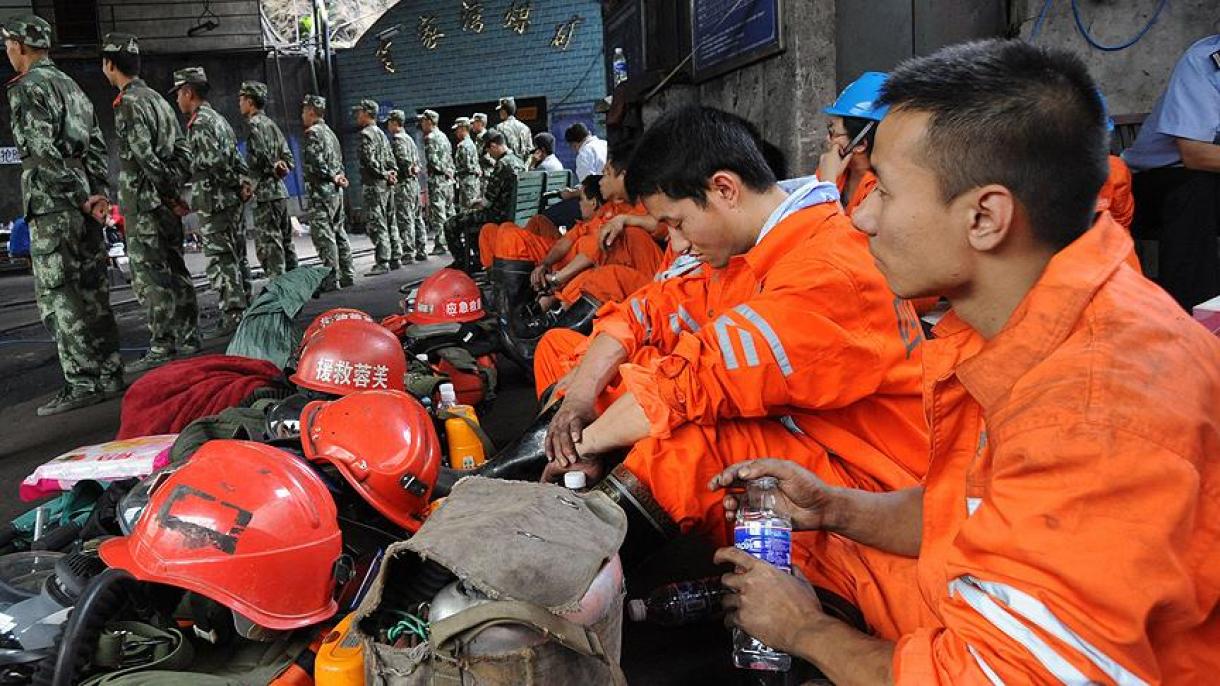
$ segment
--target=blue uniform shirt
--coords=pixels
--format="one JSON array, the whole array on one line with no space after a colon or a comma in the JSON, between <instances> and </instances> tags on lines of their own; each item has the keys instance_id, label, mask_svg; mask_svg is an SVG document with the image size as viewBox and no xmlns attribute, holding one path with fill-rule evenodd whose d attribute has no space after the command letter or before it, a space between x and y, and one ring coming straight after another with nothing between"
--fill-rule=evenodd
<instances>
[{"instance_id":1,"label":"blue uniform shirt","mask_svg":"<svg viewBox=\"0 0 1220 686\"><path fill-rule=\"evenodd\" d=\"M1220 138L1220 34L1201 39L1186 50L1174 68L1166 89L1145 121L1135 142L1123 154L1123 158L1132 169L1137 171L1181 164L1181 156L1174 139L1181 138L1210 143Z\"/></svg>"}]
</instances>

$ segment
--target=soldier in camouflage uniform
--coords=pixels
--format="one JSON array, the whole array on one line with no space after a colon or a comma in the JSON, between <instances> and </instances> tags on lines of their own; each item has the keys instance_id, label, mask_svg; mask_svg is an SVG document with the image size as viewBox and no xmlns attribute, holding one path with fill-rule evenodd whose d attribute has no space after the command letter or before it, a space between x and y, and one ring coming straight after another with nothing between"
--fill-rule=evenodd
<instances>
[{"instance_id":1,"label":"soldier in camouflage uniform","mask_svg":"<svg viewBox=\"0 0 1220 686\"><path fill-rule=\"evenodd\" d=\"M191 149L191 205L199 215L207 275L212 287L219 294L218 304L221 314L217 335L224 336L234 331L250 301L241 259L245 251L243 204L241 200L241 180L247 173L245 162L237 150L235 134L226 120L208 103L209 83L203 67L191 67L174 72L171 94L175 96L180 111L189 117L186 135Z\"/></svg>"},{"instance_id":2,"label":"soldier in camouflage uniform","mask_svg":"<svg viewBox=\"0 0 1220 686\"><path fill-rule=\"evenodd\" d=\"M345 226L343 189L349 186L344 170L341 147L337 137L324 120L327 105L325 98L315 95L306 95L302 107L302 119L304 127L303 165L309 198L309 221L311 237L321 262L332 270L322 283L322 291L331 291L354 285L354 273L350 246Z\"/></svg>"},{"instance_id":3,"label":"soldier in camouflage uniform","mask_svg":"<svg viewBox=\"0 0 1220 686\"><path fill-rule=\"evenodd\" d=\"M476 203L477 208L455 216L446 223L445 230L455 262L455 268L466 270L476 270L480 264L478 254L478 234L485 223L502 223L510 220L514 205L517 178L525 169L525 163L508 148L504 137L498 130L487 133L487 149L497 162L489 179L485 196Z\"/></svg>"},{"instance_id":4,"label":"soldier in camouflage uniform","mask_svg":"<svg viewBox=\"0 0 1220 686\"><path fill-rule=\"evenodd\" d=\"M441 255L445 253L445 223L454 214L454 171L451 145L448 139L439 129L439 114L431 109L416 115L424 135L424 150L427 169L428 198L427 217L427 224L434 243L432 255Z\"/></svg>"},{"instance_id":5,"label":"soldier in camouflage uniform","mask_svg":"<svg viewBox=\"0 0 1220 686\"><path fill-rule=\"evenodd\" d=\"M426 243L427 231L421 208L419 180L420 162L418 149L414 141L404 128L406 121L405 111L396 109L390 111L387 120L387 126L398 171L398 183L395 187L395 223L403 248L403 262L409 259L413 253L416 262L427 261Z\"/></svg>"},{"instance_id":6,"label":"soldier in camouflage uniform","mask_svg":"<svg viewBox=\"0 0 1220 686\"><path fill-rule=\"evenodd\" d=\"M356 122L359 127L361 181L363 197L363 210L366 232L374 242L376 265L367 275L375 276L400 268L401 244L392 225L394 212L393 187L397 182L397 165L388 139L377 125L378 102L367 98L354 108Z\"/></svg>"},{"instance_id":7,"label":"soldier in camouflage uniform","mask_svg":"<svg viewBox=\"0 0 1220 686\"><path fill-rule=\"evenodd\" d=\"M500 98L497 108L501 121L496 127L496 130L503 134L510 150L517 156L523 160L528 159L533 149L532 133L528 126L515 117L517 107L514 98L510 97Z\"/></svg>"},{"instance_id":8,"label":"soldier in camouflage uniform","mask_svg":"<svg viewBox=\"0 0 1220 686\"><path fill-rule=\"evenodd\" d=\"M458 212L465 212L475 208L477 201L482 197L481 174L478 151L470 134L470 120L464 117L458 117L452 127L458 142L454 155L457 203Z\"/></svg>"},{"instance_id":9,"label":"soldier in camouflage uniform","mask_svg":"<svg viewBox=\"0 0 1220 686\"><path fill-rule=\"evenodd\" d=\"M150 88L139 76L141 64L137 39L130 34L112 33L104 36L102 48L102 69L108 81L120 91L114 102L116 135L120 165L119 198L126 220L126 247L131 263L134 294L147 311L151 348L143 358L127 366L128 371L142 371L163 364L178 354L189 355L199 351L198 308L192 280L183 257L183 217L190 211L180 197L190 169L189 146L172 108L160 93Z\"/></svg>"},{"instance_id":10,"label":"soldier in camouflage uniform","mask_svg":"<svg viewBox=\"0 0 1220 686\"><path fill-rule=\"evenodd\" d=\"M117 327L110 307L106 254L100 222L108 211L106 146L92 106L84 92L49 59L51 28L42 18L31 16L5 22L2 30L10 62L18 75L7 84L14 143L22 159L21 191L23 212L29 223L35 296L42 321L55 339L66 386L36 412L41 417L92 405L121 394L124 388Z\"/></svg>"},{"instance_id":11,"label":"soldier in camouflage uniform","mask_svg":"<svg viewBox=\"0 0 1220 686\"><path fill-rule=\"evenodd\" d=\"M252 194L256 201L254 212L256 253L267 277L273 277L296 268L297 261L287 203L288 193L283 179L290 174L295 165L294 157L281 130L263 111L267 99L268 89L262 82L248 81L242 84L239 92L241 112L248 122L247 159L250 175L244 195L248 197Z\"/></svg>"},{"instance_id":12,"label":"soldier in camouflage uniform","mask_svg":"<svg viewBox=\"0 0 1220 686\"><path fill-rule=\"evenodd\" d=\"M471 117L471 136L478 152L481 170L480 181L480 196L485 192L487 183L491 173L495 166L495 160L486 152L485 141L487 130L487 114L475 112Z\"/></svg>"}]
</instances>

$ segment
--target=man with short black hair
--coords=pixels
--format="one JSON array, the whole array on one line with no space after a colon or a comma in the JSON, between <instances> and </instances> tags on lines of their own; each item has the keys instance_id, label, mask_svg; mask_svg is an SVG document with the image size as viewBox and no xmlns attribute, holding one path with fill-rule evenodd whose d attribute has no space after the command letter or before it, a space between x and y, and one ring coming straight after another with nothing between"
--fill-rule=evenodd
<instances>
[{"instance_id":1,"label":"man with short black hair","mask_svg":"<svg viewBox=\"0 0 1220 686\"><path fill-rule=\"evenodd\" d=\"M534 150L531 154L530 164L531 168L546 171L563 171L563 163L554 155L555 143L555 137L546 131L533 135Z\"/></svg>"},{"instance_id":2,"label":"man with short black hair","mask_svg":"<svg viewBox=\"0 0 1220 686\"><path fill-rule=\"evenodd\" d=\"M450 251L455 260L454 268L474 271L480 264L478 252L478 234L484 224L491 223L496 224L510 220L515 197L517 176L525 170L525 164L508 146L505 136L500 131L489 131L485 140L488 152L496 159L497 163L488 182L486 194L475 202L474 209L456 215L447 221L444 228Z\"/></svg>"},{"instance_id":3,"label":"man with short black hair","mask_svg":"<svg viewBox=\"0 0 1220 686\"><path fill-rule=\"evenodd\" d=\"M608 152L606 141L600 139L595 135L581 122L577 122L567 128L564 135L565 140L576 155L575 173L579 182L590 174L602 174Z\"/></svg>"},{"instance_id":4,"label":"man with short black hair","mask_svg":"<svg viewBox=\"0 0 1220 686\"><path fill-rule=\"evenodd\" d=\"M171 93L176 99L180 111L188 117L186 136L191 148L191 205L199 215L207 275L213 289L217 292L221 316L216 335L223 336L234 332L249 302L245 231L241 197L241 180L248 172L245 162L237 150L235 134L226 120L212 108L207 99L210 88L206 73L201 66L174 71Z\"/></svg>"},{"instance_id":5,"label":"man with short black hair","mask_svg":"<svg viewBox=\"0 0 1220 686\"><path fill-rule=\"evenodd\" d=\"M122 394L125 386L118 331L110 305L106 253L100 224L109 212L106 144L91 102L76 82L60 70L50 58L51 27L43 18L31 15L5 21L1 30L8 59L17 75L7 83L13 141L21 158L21 207L30 229L30 258L34 279L34 296L42 321L54 340L66 385L36 411L38 416L48 416L93 405Z\"/></svg>"},{"instance_id":6,"label":"man with short black hair","mask_svg":"<svg viewBox=\"0 0 1220 686\"><path fill-rule=\"evenodd\" d=\"M252 195L256 201L254 212L256 254L267 278L273 277L296 268L298 262L293 241L291 221L287 206L288 192L283 179L290 174L296 163L286 139L276 123L263 112L269 92L266 84L255 81L245 81L239 89L239 107L248 124L247 161L251 177L243 194L247 200Z\"/></svg>"},{"instance_id":7,"label":"man with short black hair","mask_svg":"<svg viewBox=\"0 0 1220 686\"><path fill-rule=\"evenodd\" d=\"M120 92L114 102L116 134L120 164L119 197L126 220L126 246L132 270L133 290L142 306L146 308L150 335L150 349L144 357L126 366L129 372L143 371L166 363L176 355L190 355L199 351L198 307L193 283L183 257L184 232L182 218L190 211L181 198L183 186L190 173L190 148L173 111L164 98L140 79L140 54L136 36L112 32L104 37L101 51L103 75Z\"/></svg>"},{"instance_id":8,"label":"man with short black hair","mask_svg":"<svg viewBox=\"0 0 1220 686\"><path fill-rule=\"evenodd\" d=\"M945 296L953 306L924 348L924 402L932 438L929 474L920 486L882 494L839 488L782 459L732 466L710 482L711 492L762 476L777 477L782 503L798 530L811 531L795 558L812 584L831 590L859 607L872 636L827 615L808 584L731 548L718 551L716 560L736 567L726 578L728 621L770 646L811 661L835 684L912 683L1211 683L1220 667L1215 637L1220 629L1220 561L1215 554L1220 518L1220 426L1220 341L1181 313L1169 296L1125 264L1132 240L1107 213L1094 224L1095 199L1108 171L1103 112L1094 82L1079 57L1014 41L991 40L954 46L902 63L891 73L881 98L891 109L879 126L872 161L879 185L852 217L898 297ZM732 494L723 499L730 518L740 501Z\"/></svg>"},{"instance_id":9,"label":"man with short black hair","mask_svg":"<svg viewBox=\"0 0 1220 686\"><path fill-rule=\"evenodd\" d=\"M497 108L501 122L494 128L504 135L508 147L518 158L524 161L528 159L533 149L532 132L528 126L516 118L517 107L514 97L504 97L499 100Z\"/></svg>"},{"instance_id":10,"label":"man with short black hair","mask_svg":"<svg viewBox=\"0 0 1220 686\"><path fill-rule=\"evenodd\" d=\"M575 467L599 475L603 455L630 448L626 459L598 486L636 516L633 537L687 531L727 543L719 509L720 497L706 490L706 481L731 464L754 457L784 455L835 483L878 492L915 485L926 471L927 448L919 381L922 335L911 305L894 297L873 264L864 239L841 211L834 185L813 179L790 193L779 186L748 125L733 114L695 106L670 113L645 131L626 170L627 191L689 246L688 253L704 264L698 272L663 281L644 298L633 296L615 306L617 327L597 327L586 359L600 361L601 369L582 370L580 387L570 383L547 438L550 476ZM598 416L595 409L599 388L616 373L626 391ZM655 348L650 364L637 364L639 350Z\"/></svg>"}]
</instances>

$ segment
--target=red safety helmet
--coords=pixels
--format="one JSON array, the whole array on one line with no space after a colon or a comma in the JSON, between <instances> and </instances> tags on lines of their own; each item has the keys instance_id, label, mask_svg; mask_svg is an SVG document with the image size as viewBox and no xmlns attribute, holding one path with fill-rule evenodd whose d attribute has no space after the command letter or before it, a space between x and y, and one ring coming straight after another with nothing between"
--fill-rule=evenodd
<instances>
[{"instance_id":1,"label":"red safety helmet","mask_svg":"<svg viewBox=\"0 0 1220 686\"><path fill-rule=\"evenodd\" d=\"M336 322L352 319L368 321L375 321L370 315L360 310L353 308L341 307L328 310L318 315L305 330L297 350L298 354L315 334Z\"/></svg>"},{"instance_id":2,"label":"red safety helmet","mask_svg":"<svg viewBox=\"0 0 1220 686\"><path fill-rule=\"evenodd\" d=\"M109 566L126 570L139 580L178 587L204 595L263 627L292 631L330 618L338 608L333 598L336 569L343 550L335 503L320 477L305 463L288 454L264 444L232 440L215 440L205 443L189 460L157 487L130 535L102 542L99 553Z\"/></svg>"},{"instance_id":3,"label":"red safety helmet","mask_svg":"<svg viewBox=\"0 0 1220 686\"><path fill-rule=\"evenodd\" d=\"M421 404L409 394L396 391L369 391L352 394L335 401L317 401L309 403L303 411L301 437L305 455L313 461L331 463L363 498L391 521L412 532L418 529L429 509L429 499L438 475L441 457L440 444L433 421Z\"/></svg>"},{"instance_id":4,"label":"red safety helmet","mask_svg":"<svg viewBox=\"0 0 1220 686\"><path fill-rule=\"evenodd\" d=\"M421 325L470 322L480 321L484 316L484 311L481 291L472 278L464 272L447 268L439 271L427 278L420 284L414 302L414 309L407 313L407 318L412 324Z\"/></svg>"},{"instance_id":5,"label":"red safety helmet","mask_svg":"<svg viewBox=\"0 0 1220 686\"><path fill-rule=\"evenodd\" d=\"M290 380L299 387L337 395L344 395L363 390L405 390L406 359L401 343L393 333L375 322L356 319L335 322L318 332L306 343Z\"/></svg>"}]
</instances>

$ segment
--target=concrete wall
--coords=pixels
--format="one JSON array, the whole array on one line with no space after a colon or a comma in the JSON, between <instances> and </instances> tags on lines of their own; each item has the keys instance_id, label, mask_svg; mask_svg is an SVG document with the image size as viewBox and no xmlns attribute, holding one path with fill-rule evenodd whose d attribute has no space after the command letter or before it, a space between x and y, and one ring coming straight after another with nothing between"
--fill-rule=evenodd
<instances>
[{"instance_id":1,"label":"concrete wall","mask_svg":"<svg viewBox=\"0 0 1220 686\"><path fill-rule=\"evenodd\" d=\"M101 33L121 31L135 34L141 38L141 49L149 53L177 53L259 48L264 47L258 0L209 0L210 20L220 24L216 29L189 37L187 31L199 24L204 4L196 0L98 0L98 17Z\"/></svg>"},{"instance_id":2,"label":"concrete wall","mask_svg":"<svg viewBox=\"0 0 1220 686\"><path fill-rule=\"evenodd\" d=\"M1200 38L1220 32L1220 10L1216 0L1173 0L1169 2L1158 21L1138 44L1125 50L1114 52L1100 51L1089 46L1079 32L1073 18L1070 1L1062 0L1053 5L1036 40L1038 44L1070 49L1083 57L1107 98L1112 114L1148 113L1163 90L1173 67L1184 49ZM1084 23L1096 40L1106 44L1124 43L1144 26L1158 3L1153 0L1114 2L1110 0L1081 0L1080 7ZM1042 4L1042 0L1014 0L1013 16L1020 24L1020 35L1028 39Z\"/></svg>"},{"instance_id":3,"label":"concrete wall","mask_svg":"<svg viewBox=\"0 0 1220 686\"><path fill-rule=\"evenodd\" d=\"M483 0L485 30L478 34L461 30L460 3L453 0L420 0L400 3L386 12L353 48L338 54L336 72L339 76L340 108L336 112L342 124L338 129L345 143L345 156L353 182L352 199L358 205L355 139L355 128L348 113L351 106L363 98L374 98L384 109L399 108L411 115L426 108L441 110L451 106L482 103L493 125L497 121L494 106L499 97L545 98L550 120L595 122L592 103L605 95L601 15L598 0L550 0L534 3L530 26L523 36L501 26L511 0ZM420 16L434 15L443 35L436 50L425 50L416 34ZM583 19L568 50L562 51L549 46L557 25L576 15ZM375 54L381 44L376 35L396 25L402 29L392 40L391 52L396 71L388 74ZM448 134L452 117L440 123ZM552 130L562 147L563 131ZM550 127L548 121L534 131Z\"/></svg>"}]
</instances>

